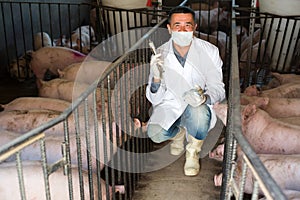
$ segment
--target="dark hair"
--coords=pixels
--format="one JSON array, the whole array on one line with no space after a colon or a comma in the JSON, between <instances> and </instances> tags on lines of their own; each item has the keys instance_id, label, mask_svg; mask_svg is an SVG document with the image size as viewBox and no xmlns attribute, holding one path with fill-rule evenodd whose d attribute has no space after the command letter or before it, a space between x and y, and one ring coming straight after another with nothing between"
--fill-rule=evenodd
<instances>
[{"instance_id":1,"label":"dark hair","mask_svg":"<svg viewBox=\"0 0 300 200\"><path fill-rule=\"evenodd\" d=\"M168 23L170 23L172 15L175 13L191 13L194 20L195 22L195 14L194 10L186 6L177 6L173 8L172 8L169 13L168 18Z\"/></svg>"}]
</instances>

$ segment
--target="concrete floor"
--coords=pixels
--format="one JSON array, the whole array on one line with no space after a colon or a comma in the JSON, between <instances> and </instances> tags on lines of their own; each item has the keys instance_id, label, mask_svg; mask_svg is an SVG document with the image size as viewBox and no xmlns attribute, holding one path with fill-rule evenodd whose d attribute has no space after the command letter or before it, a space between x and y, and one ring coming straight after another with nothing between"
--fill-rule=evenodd
<instances>
[{"instance_id":1,"label":"concrete floor","mask_svg":"<svg viewBox=\"0 0 300 200\"><path fill-rule=\"evenodd\" d=\"M220 199L220 187L215 187L213 181L214 175L220 173L222 169L221 168L222 163L218 161L211 159L207 156L201 160L201 171L197 176L193 177L188 177L184 175L183 171L183 167L185 159L185 155L182 155L179 159L167 166L159 170L142 174L138 185L133 197L133 200L215 200ZM163 158L157 157L149 160L149 166L152 163L158 162L164 158L164 156L160 156Z\"/></svg>"}]
</instances>

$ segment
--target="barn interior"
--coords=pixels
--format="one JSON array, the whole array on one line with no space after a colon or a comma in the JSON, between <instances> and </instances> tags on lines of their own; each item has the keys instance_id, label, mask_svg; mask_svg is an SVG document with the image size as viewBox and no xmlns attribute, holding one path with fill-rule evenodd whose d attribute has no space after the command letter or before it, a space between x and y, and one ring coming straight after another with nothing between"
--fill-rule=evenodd
<instances>
[{"instance_id":1,"label":"barn interior","mask_svg":"<svg viewBox=\"0 0 300 200\"><path fill-rule=\"evenodd\" d=\"M269 89L275 89L274 84L292 86L294 90L283 98L296 99L300 97L297 80L300 69L300 24L299 1L295 0L291 1L289 6L276 1L258 0L230 0L226 1L206 0L173 1L169 0L126 0L122 1L92 0L57 1L49 0L26 0L10 1L0 0L0 7L0 59L1 63L0 68L0 136L5 135L0 144L0 199L29 199L33 197L40 199L128 199L136 200L161 199L287 199L300 198L300 188L295 186L290 188L278 180L269 166L264 164L255 146L244 134L244 120L241 116L246 105L241 103L249 88L255 87L260 94ZM146 129L152 107L145 94L149 73L149 62L153 53L148 44L152 40L157 48L170 38L166 27L167 15L171 8L178 5L186 5L208 20L206 26L198 20L199 29L194 33L196 37L214 44L218 48L223 64L222 69L226 92L226 100L220 103L228 107L222 108L226 118L218 115L217 125L209 133L200 153L201 172L195 177L184 176L183 169L185 158L184 153L172 157L169 152L170 141L159 144L153 142L148 138ZM56 107L55 103L38 108L34 104L32 109L26 108L29 104L33 104L37 97L58 99L68 102L67 106L59 112L49 107ZM44 122L41 117L34 118L37 122L28 117L32 110L52 110ZM73 80L67 80L67 76L59 72L77 63L78 71L72 73ZM39 166L39 180L33 179L28 162ZM9 106L14 106L13 101L28 96L27 103L9 110ZM299 154L295 149L292 153L281 153L285 155L293 154L294 164L300 163ZM60 133L59 140L53 147L51 142L55 131ZM91 66L92 71L86 70L90 63L99 61L97 71ZM7 185L14 185L15 196L10 195ZM237 182L237 171L244 173ZM8 166L14 169L11 173L6 173ZM238 157L244 162L241 167L238 163ZM299 171L294 172L295 178L300 177ZM54 79L62 82L50 85ZM297 185L297 180L292 180L290 185ZM73 86L62 90L64 84ZM83 78L86 82L84 86L79 83ZM281 83L286 74L287 78L286 83ZM51 63L55 63L55 72L52 68ZM294 121L292 126L300 126ZM285 117L287 123L292 119ZM252 172L250 182L248 173ZM42 91L42 87L51 89ZM46 96L54 93L58 96ZM42 186L35 188L33 184Z\"/></svg>"}]
</instances>

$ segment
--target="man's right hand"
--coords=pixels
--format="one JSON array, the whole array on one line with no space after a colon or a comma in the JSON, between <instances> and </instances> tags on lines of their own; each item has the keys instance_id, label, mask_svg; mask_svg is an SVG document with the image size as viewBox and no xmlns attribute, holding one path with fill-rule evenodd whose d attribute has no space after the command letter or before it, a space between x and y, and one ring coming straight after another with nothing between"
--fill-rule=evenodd
<instances>
[{"instance_id":1,"label":"man's right hand","mask_svg":"<svg viewBox=\"0 0 300 200\"><path fill-rule=\"evenodd\" d=\"M162 79L162 70L163 62L160 58L161 54L159 53L160 54L152 55L150 64L150 68L151 72L153 75L154 79Z\"/></svg>"}]
</instances>

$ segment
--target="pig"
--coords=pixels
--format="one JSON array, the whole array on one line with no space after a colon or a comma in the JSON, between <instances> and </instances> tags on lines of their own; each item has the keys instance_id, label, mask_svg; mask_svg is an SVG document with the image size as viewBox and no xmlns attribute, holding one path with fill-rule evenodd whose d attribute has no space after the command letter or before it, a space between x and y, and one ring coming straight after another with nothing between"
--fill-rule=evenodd
<instances>
[{"instance_id":1,"label":"pig","mask_svg":"<svg viewBox=\"0 0 300 200\"><path fill-rule=\"evenodd\" d=\"M99 79L107 68L111 63L112 62L102 61L90 61L88 62L74 63L62 70L58 69L59 78L66 79L66 80L75 81L88 84L92 84L95 81Z\"/></svg>"},{"instance_id":2,"label":"pig","mask_svg":"<svg viewBox=\"0 0 300 200\"><path fill-rule=\"evenodd\" d=\"M72 81L67 80L65 79L57 78L49 81L37 80L38 90L38 96L42 97L53 98L64 100L70 102L71 102L76 99L84 92L88 89L89 85L88 84ZM97 88L97 100L101 99L100 98L100 90L101 89ZM92 103L92 98L90 97L89 102Z\"/></svg>"},{"instance_id":3,"label":"pig","mask_svg":"<svg viewBox=\"0 0 300 200\"><path fill-rule=\"evenodd\" d=\"M91 27L87 25L86 26L82 26L78 28L74 31L72 33L71 38L69 42L66 43L67 47L72 48L78 51L80 51L86 54L87 54L90 52L91 48L91 44L94 40L95 42L95 36L94 29Z\"/></svg>"},{"instance_id":4,"label":"pig","mask_svg":"<svg viewBox=\"0 0 300 200\"><path fill-rule=\"evenodd\" d=\"M67 101L71 103L72 102L78 98L88 89L90 85L83 83L72 81L67 80L59 78L57 78L50 81L47 81L37 80L38 88L38 94L40 97L53 98L59 99ZM97 111L101 114L102 106L101 92L100 88L96 88L96 107ZM88 105L92 110L94 101L92 94L87 97L88 101ZM104 92L103 90L104 97L104 101L106 101L104 103L107 109L108 103L107 104L108 99L108 94L106 90L106 88ZM115 105L114 101L112 99L111 105Z\"/></svg>"},{"instance_id":5,"label":"pig","mask_svg":"<svg viewBox=\"0 0 300 200\"><path fill-rule=\"evenodd\" d=\"M226 126L227 122L227 115L228 107L227 103L220 103L218 102L213 105L213 109L215 112L218 118L222 121L225 126Z\"/></svg>"},{"instance_id":6,"label":"pig","mask_svg":"<svg viewBox=\"0 0 300 200\"><path fill-rule=\"evenodd\" d=\"M89 41L95 41L96 37L95 39L95 33L93 27L88 25L83 25L85 26L81 26L74 31L73 33L75 33L79 34L80 32L85 34L89 35L91 40Z\"/></svg>"},{"instance_id":7,"label":"pig","mask_svg":"<svg viewBox=\"0 0 300 200\"><path fill-rule=\"evenodd\" d=\"M27 162L22 162L25 191L27 199L37 199L41 200L46 199L45 186L44 179L43 170L41 162L35 161L36 162L29 161L25 161ZM83 188L84 194L80 194L81 190L80 188L79 169L72 166L70 171L72 179L72 191L73 199L77 200L81 199L81 195L83 195L84 199L91 199L90 188L93 187L93 194L94 199L102 199L107 200L106 189L107 185L103 179L101 179L101 197L98 197L98 188L100 187L97 183L97 174L94 173L90 175L93 179L92 185L90 185L89 178L90 174L86 171L82 171L83 184ZM15 162L10 163L4 163L0 164L0 184L1 198L2 200L17 199L21 199L21 195L17 188L19 188L18 176ZM51 199L70 199L69 194L69 184L68 176L64 175L63 169L61 168L54 172L49 175L49 184ZM125 193L124 185L115 185L115 192ZM112 187L108 185L110 194L110 199L112 199Z\"/></svg>"},{"instance_id":8,"label":"pig","mask_svg":"<svg viewBox=\"0 0 300 200\"><path fill-rule=\"evenodd\" d=\"M300 116L296 117L280 117L275 119L277 119L283 122L294 125L300 126Z\"/></svg>"},{"instance_id":9,"label":"pig","mask_svg":"<svg viewBox=\"0 0 300 200\"><path fill-rule=\"evenodd\" d=\"M61 112L39 109L37 110L18 110L6 111L0 112L0 130L5 130L13 132L22 133L22 134L32 130L60 116ZM95 124L94 119L90 117L94 115L89 115L87 119L89 128L87 131L85 128L85 120L83 115L82 117L80 109L78 122L79 124L79 130L76 130L76 125L75 120L73 114L69 115L66 121L68 122L68 132L70 135L75 134L79 131L84 133L85 131L94 132ZM48 135L56 135L60 136L64 134L64 127L62 122L52 126L43 132ZM97 123L100 132L101 132L102 122L102 114L100 114ZM109 126L108 120L106 122L106 126ZM105 129L109 130L108 127Z\"/></svg>"},{"instance_id":10,"label":"pig","mask_svg":"<svg viewBox=\"0 0 300 200\"><path fill-rule=\"evenodd\" d=\"M47 110L38 109L34 110L18 110L4 111L0 112L0 130L6 130L14 132L23 133L25 133L50 121L58 117L61 113L62 112ZM44 131L47 134L54 134L61 135L65 132L64 131L63 123L60 123ZM68 118L69 132L71 134L75 134L75 127L73 115L69 115L71 116Z\"/></svg>"},{"instance_id":11,"label":"pig","mask_svg":"<svg viewBox=\"0 0 300 200\"><path fill-rule=\"evenodd\" d=\"M48 33L44 32L39 32L34 35L34 49L35 51L43 47L53 46L52 40L51 39Z\"/></svg>"},{"instance_id":12,"label":"pig","mask_svg":"<svg viewBox=\"0 0 300 200\"><path fill-rule=\"evenodd\" d=\"M279 155L269 154L258 154L259 159L260 159L274 180L282 190L289 190L300 191L300 173L299 169L300 161L300 155L283 155L277 154ZM251 194L253 190L253 183L255 179L252 174L250 170L247 170L245 188L245 193ZM234 177L237 182L239 182L242 175L242 162L241 158L238 158L237 163L237 168L235 177ZM216 186L221 186L222 180L222 174L218 174L220 175L215 175L214 180ZM259 194L262 194L261 190Z\"/></svg>"},{"instance_id":13,"label":"pig","mask_svg":"<svg viewBox=\"0 0 300 200\"><path fill-rule=\"evenodd\" d=\"M78 34L80 33L73 33L69 42L67 42L66 46L73 49L77 51L79 51L85 54L88 54L90 51L91 50L90 45L90 36L88 34L84 33Z\"/></svg>"},{"instance_id":14,"label":"pig","mask_svg":"<svg viewBox=\"0 0 300 200\"><path fill-rule=\"evenodd\" d=\"M274 72L271 73L272 77L271 81L267 84L266 89L270 89L275 88L279 86L287 83L298 82L300 83L300 75L294 74L282 74Z\"/></svg>"},{"instance_id":15,"label":"pig","mask_svg":"<svg viewBox=\"0 0 300 200\"><path fill-rule=\"evenodd\" d=\"M218 42L219 43L215 44L219 49L220 53L219 51L222 60L224 61L226 60L225 55L226 57L226 50L229 44L229 39L226 33L221 31L214 31L211 35L215 36L218 41Z\"/></svg>"},{"instance_id":16,"label":"pig","mask_svg":"<svg viewBox=\"0 0 300 200\"><path fill-rule=\"evenodd\" d=\"M223 9L215 8L208 11L195 11L195 17L197 22L199 22L198 24L200 31L204 32L205 33L210 33L216 31L220 25L225 25L225 27L228 23L228 12Z\"/></svg>"},{"instance_id":17,"label":"pig","mask_svg":"<svg viewBox=\"0 0 300 200\"><path fill-rule=\"evenodd\" d=\"M96 141L94 132L90 132L90 147L89 152L86 145L86 136L83 131L78 137L74 134L69 134L70 161L73 166L78 165L78 150L81 154L81 164L84 169L88 170L90 164L92 171L97 173L97 165L96 150L98 150L100 155L99 159L100 165L99 171L103 169L106 162L110 161L113 156L117 151L116 131L115 127L115 123L113 123L113 139L111 143L109 139L109 133L105 134L106 138L106 148L107 156L105 161L104 158L104 138L103 131L100 126L99 135L97 139L98 145L98 149L95 143ZM63 134L57 135L51 135L45 132L45 136L44 141L45 141L47 162L53 164L59 160L63 157L61 149L62 145L64 142L64 138ZM37 142L27 146L22 150L20 155L22 160L41 160L41 151L39 142ZM22 134L5 130L0 130L0 146L6 144L11 141L15 139ZM7 157L6 161L14 161L16 157L12 156L8 158ZM87 152L91 154L91 163L89 163ZM79 150L77 144L79 141L81 145ZM121 135L120 140L125 138Z\"/></svg>"},{"instance_id":18,"label":"pig","mask_svg":"<svg viewBox=\"0 0 300 200\"><path fill-rule=\"evenodd\" d=\"M257 43L252 46L251 60L250 69L251 70L255 69L263 64L268 64L270 60L270 58L268 52L265 52L265 40L261 40L263 41ZM247 61L251 59L247 58L249 57L248 52L249 49L245 49L242 53L240 57L239 68L240 72L240 76L244 78L247 77L246 68L247 70Z\"/></svg>"},{"instance_id":19,"label":"pig","mask_svg":"<svg viewBox=\"0 0 300 200\"><path fill-rule=\"evenodd\" d=\"M53 98L37 97L19 97L6 104L2 105L0 105L3 109L5 111L18 110L22 110L41 109L50 110L62 112L66 109L71 105L70 102L63 100Z\"/></svg>"},{"instance_id":20,"label":"pig","mask_svg":"<svg viewBox=\"0 0 300 200\"><path fill-rule=\"evenodd\" d=\"M82 93L86 91L89 86L88 84L71 81L66 80L58 78L59 79L54 79L50 81L44 81L40 80L39 92L39 96L44 97L62 99L69 102L72 102L72 100L77 99ZM115 98L112 98L116 95L121 95L118 93L114 93L114 90L107 90L105 87L104 90L96 87L96 102L97 115L102 115L103 105L105 108L105 114L108 118L108 107L112 108L113 120L120 121L121 114L120 113L121 111L120 106L129 106L129 102L125 101L121 101ZM93 100L92 95L89 95L87 99L88 99L89 108L93 109ZM115 113L119 113L118 115L119 119L115 119ZM103 93L104 97L104 103L100 94ZM108 98L109 94L112 97L108 103ZM122 97L125 97L125 94L122 94ZM129 113L133 112L130 109Z\"/></svg>"},{"instance_id":21,"label":"pig","mask_svg":"<svg viewBox=\"0 0 300 200\"><path fill-rule=\"evenodd\" d=\"M246 40L248 37L248 31L245 27L238 25L240 26L236 26L236 30L237 40L238 45L243 43L245 39Z\"/></svg>"},{"instance_id":22,"label":"pig","mask_svg":"<svg viewBox=\"0 0 300 200\"><path fill-rule=\"evenodd\" d=\"M242 105L253 104L267 112L271 117L276 118L295 117L300 116L300 109L298 109L300 106L300 99L298 98L279 98L265 97L251 96L241 95L241 103Z\"/></svg>"},{"instance_id":23,"label":"pig","mask_svg":"<svg viewBox=\"0 0 300 200\"><path fill-rule=\"evenodd\" d=\"M83 62L86 58L87 57L86 55L72 49L64 47L44 47L36 51L32 52L30 64L30 67L33 72L38 79L44 79L45 74L48 70L54 75L58 76L57 68L58 69L63 69L69 65L75 63L79 62Z\"/></svg>"},{"instance_id":24,"label":"pig","mask_svg":"<svg viewBox=\"0 0 300 200\"><path fill-rule=\"evenodd\" d=\"M258 87L255 85L251 85L247 87L246 87L244 91L243 92L244 95L247 96L259 96L260 94L260 88L256 88Z\"/></svg>"},{"instance_id":25,"label":"pig","mask_svg":"<svg viewBox=\"0 0 300 200\"><path fill-rule=\"evenodd\" d=\"M213 149L213 150L209 152L209 158L215 159L215 160L219 161L223 161L224 151L224 143L217 145L217 147Z\"/></svg>"},{"instance_id":26,"label":"pig","mask_svg":"<svg viewBox=\"0 0 300 200\"><path fill-rule=\"evenodd\" d=\"M32 53L32 51L27 51L24 55L18 58L18 60L14 60L10 63L9 68L10 77L19 81L20 82L26 81L25 80L33 77L34 75L33 71L30 68L30 64L29 66L30 60L30 56Z\"/></svg>"},{"instance_id":27,"label":"pig","mask_svg":"<svg viewBox=\"0 0 300 200\"><path fill-rule=\"evenodd\" d=\"M300 126L288 124L270 116L268 113L252 104L249 104L242 109L242 130L243 134L253 148L256 153L261 153L284 154L295 154L300 153L300 146L298 145L300 141ZM223 118L222 121L226 121L225 117L228 115L223 115L226 106L219 104L214 104L213 108L219 118ZM222 115L219 114L222 113Z\"/></svg>"},{"instance_id":28,"label":"pig","mask_svg":"<svg viewBox=\"0 0 300 200\"><path fill-rule=\"evenodd\" d=\"M261 38L261 29L257 29L256 32L255 30L252 36L252 38L249 36L246 38L244 40L241 44L240 50L241 54L247 49L248 49L252 39L252 45L259 43L259 42Z\"/></svg>"},{"instance_id":29,"label":"pig","mask_svg":"<svg viewBox=\"0 0 300 200\"><path fill-rule=\"evenodd\" d=\"M229 43L229 39L226 33L222 31L215 31L210 34L216 36L221 43L225 44L226 47L226 42Z\"/></svg>"},{"instance_id":30,"label":"pig","mask_svg":"<svg viewBox=\"0 0 300 200\"><path fill-rule=\"evenodd\" d=\"M300 191L292 190L283 190L283 192L287 198L289 200L299 200L300 198ZM267 200L267 198L265 197L263 197L258 200Z\"/></svg>"},{"instance_id":31,"label":"pig","mask_svg":"<svg viewBox=\"0 0 300 200\"><path fill-rule=\"evenodd\" d=\"M64 35L61 35L58 39L54 39L54 46L58 46L67 47L68 41L69 41L66 36L67 35L62 34Z\"/></svg>"},{"instance_id":32,"label":"pig","mask_svg":"<svg viewBox=\"0 0 300 200\"><path fill-rule=\"evenodd\" d=\"M300 98L300 84L296 82L290 82L292 83L287 83L271 89L259 91L257 87L254 85L252 85L246 88L245 89L243 93L248 96L259 96L264 97L283 98Z\"/></svg>"}]
</instances>

